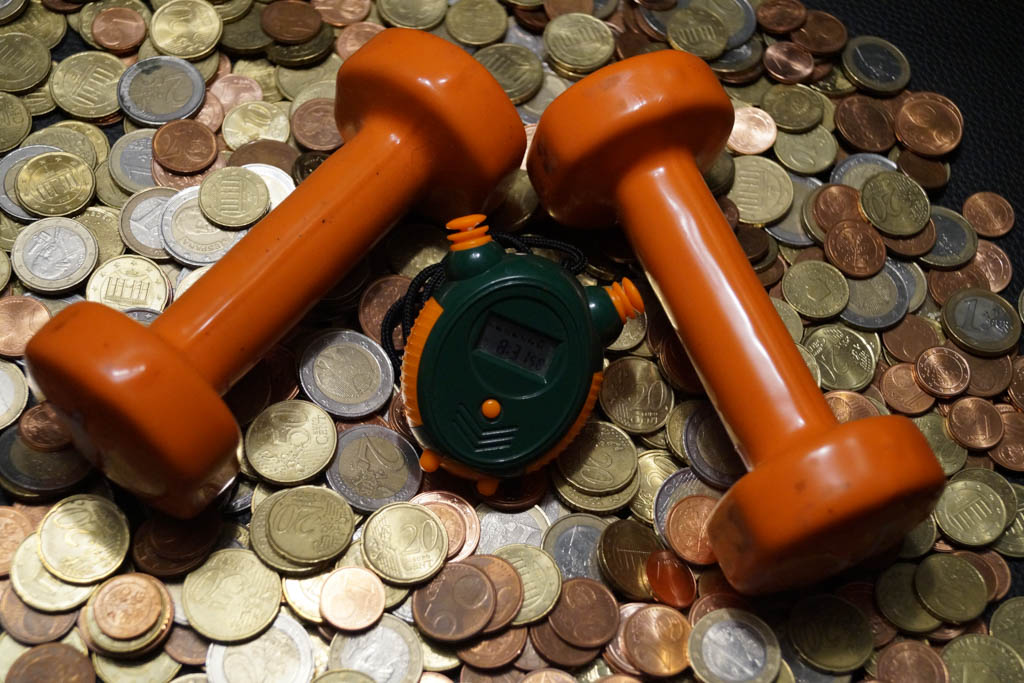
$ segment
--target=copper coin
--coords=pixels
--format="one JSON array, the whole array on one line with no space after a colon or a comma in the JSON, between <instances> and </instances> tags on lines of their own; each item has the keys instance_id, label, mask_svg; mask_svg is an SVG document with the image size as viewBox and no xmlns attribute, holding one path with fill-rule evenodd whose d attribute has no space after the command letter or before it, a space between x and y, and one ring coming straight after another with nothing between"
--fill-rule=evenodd
<instances>
[{"instance_id":1,"label":"copper coin","mask_svg":"<svg viewBox=\"0 0 1024 683\"><path fill-rule=\"evenodd\" d=\"M547 668L532 672L522 679L522 683L575 683L577 679L567 672L557 669L551 668Z\"/></svg>"},{"instance_id":2,"label":"copper coin","mask_svg":"<svg viewBox=\"0 0 1024 683\"><path fill-rule=\"evenodd\" d=\"M770 149L777 139L777 127L774 120L768 112L756 107L743 107L735 111L733 127L727 142L728 148L735 153L747 155L761 154Z\"/></svg>"},{"instance_id":3,"label":"copper coin","mask_svg":"<svg viewBox=\"0 0 1024 683\"><path fill-rule=\"evenodd\" d=\"M966 391L970 381L970 368L964 356L955 350L942 346L936 346L922 351L914 364L914 376L920 386L931 395L945 399L952 398Z\"/></svg>"},{"instance_id":4,"label":"copper coin","mask_svg":"<svg viewBox=\"0 0 1024 683\"><path fill-rule=\"evenodd\" d=\"M973 455L967 454L964 469L979 468L993 470L995 469L993 460L986 454L978 455Z\"/></svg>"},{"instance_id":5,"label":"copper coin","mask_svg":"<svg viewBox=\"0 0 1024 683\"><path fill-rule=\"evenodd\" d=\"M978 240L977 252L970 263L975 265L986 277L990 291L999 292L1006 288L1010 283L1013 273L1011 260L1003 249L988 240Z\"/></svg>"},{"instance_id":6,"label":"copper coin","mask_svg":"<svg viewBox=\"0 0 1024 683\"><path fill-rule=\"evenodd\" d=\"M50 320L51 315L48 309L38 300L24 296L5 296L0 299L0 356L13 357L20 357L24 355L26 345L31 337Z\"/></svg>"},{"instance_id":7,"label":"copper coin","mask_svg":"<svg viewBox=\"0 0 1024 683\"><path fill-rule=\"evenodd\" d=\"M372 572L361 567L344 567L333 570L322 586L320 600L320 611L323 618L334 627L343 631L356 631L369 627L379 620L383 612L385 604L385 589L380 579Z\"/></svg>"},{"instance_id":8,"label":"copper coin","mask_svg":"<svg viewBox=\"0 0 1024 683\"><path fill-rule=\"evenodd\" d=\"M359 22L347 26L339 32L335 44L335 52L344 60L353 54L367 42L379 33L385 29L382 25L370 22Z\"/></svg>"},{"instance_id":9,"label":"copper coin","mask_svg":"<svg viewBox=\"0 0 1024 683\"><path fill-rule=\"evenodd\" d=\"M837 420L842 424L851 421L880 415L878 410L872 402L862 395L853 391L838 390L828 392L825 396L826 401Z\"/></svg>"},{"instance_id":10,"label":"copper coin","mask_svg":"<svg viewBox=\"0 0 1024 683\"><path fill-rule=\"evenodd\" d=\"M787 267L783 258L779 255L775 260L766 270L756 272L758 279L765 288L770 288L780 281L785 274Z\"/></svg>"},{"instance_id":11,"label":"copper coin","mask_svg":"<svg viewBox=\"0 0 1024 683\"><path fill-rule=\"evenodd\" d=\"M588 578L573 578L563 583L559 599L548 618L551 627L559 637L575 647L586 649L599 647L610 641L617 632L619 616L618 605L610 590L599 582Z\"/></svg>"},{"instance_id":12,"label":"copper coin","mask_svg":"<svg viewBox=\"0 0 1024 683\"><path fill-rule=\"evenodd\" d=\"M145 20L138 11L124 7L112 7L101 11L96 15L91 27L93 38L99 46L114 53L124 53L133 51L141 45L145 38L147 30Z\"/></svg>"},{"instance_id":13,"label":"copper coin","mask_svg":"<svg viewBox=\"0 0 1024 683\"><path fill-rule=\"evenodd\" d=\"M512 667L507 667L502 669L487 671L475 669L468 665L464 665L461 670L459 681L462 683L520 683L524 678L526 674Z\"/></svg>"},{"instance_id":14,"label":"copper coin","mask_svg":"<svg viewBox=\"0 0 1024 683\"><path fill-rule=\"evenodd\" d=\"M909 237L894 237L883 235L883 243L896 255L911 258L921 256L929 252L934 247L937 237L934 221L929 219L923 230Z\"/></svg>"},{"instance_id":15,"label":"copper coin","mask_svg":"<svg viewBox=\"0 0 1024 683\"><path fill-rule=\"evenodd\" d=\"M481 633L495 612L496 602L495 589L484 572L471 564L449 563L427 584L415 590L412 597L412 611L414 620L419 630L432 639L447 643L464 641Z\"/></svg>"},{"instance_id":16,"label":"copper coin","mask_svg":"<svg viewBox=\"0 0 1024 683\"><path fill-rule=\"evenodd\" d=\"M926 190L936 190L945 187L948 183L950 177L949 166L943 162L923 157L909 150L902 150L896 161L899 169L914 180Z\"/></svg>"},{"instance_id":17,"label":"copper coin","mask_svg":"<svg viewBox=\"0 0 1024 683\"><path fill-rule=\"evenodd\" d=\"M994 601L998 588L998 580L993 566L986 561L978 554L972 551L958 550L951 554L966 561L974 567L981 575L988 592L988 602Z\"/></svg>"},{"instance_id":18,"label":"copper coin","mask_svg":"<svg viewBox=\"0 0 1024 683\"><path fill-rule=\"evenodd\" d=\"M924 635L929 641L946 642L963 634L966 630L963 625L958 625L943 623L940 627Z\"/></svg>"},{"instance_id":19,"label":"copper coin","mask_svg":"<svg viewBox=\"0 0 1024 683\"><path fill-rule=\"evenodd\" d=\"M181 119L166 123L159 128L153 137L152 142L154 160L170 170L179 173L196 173L210 166L217 156L217 146L214 134L206 125L191 119Z\"/></svg>"},{"instance_id":20,"label":"copper coin","mask_svg":"<svg viewBox=\"0 0 1024 683\"><path fill-rule=\"evenodd\" d=\"M728 593L722 592L709 594L698 598L690 608L689 617L691 625L696 625L700 619L713 611L724 608L733 608L747 610L751 609L750 603L737 593Z\"/></svg>"},{"instance_id":21,"label":"copper coin","mask_svg":"<svg viewBox=\"0 0 1024 683\"><path fill-rule=\"evenodd\" d=\"M797 0L768 0L757 7L756 14L757 21L763 30L770 33L779 34L789 33L798 29L804 24L807 14L806 7Z\"/></svg>"},{"instance_id":22,"label":"copper coin","mask_svg":"<svg viewBox=\"0 0 1024 683\"><path fill-rule=\"evenodd\" d=\"M625 626L630 616L649 604L636 601L619 605L619 623L615 637L604 648L603 657L614 670L623 672L630 675L641 676L641 672L632 664L627 655L625 641Z\"/></svg>"},{"instance_id":23,"label":"copper coin","mask_svg":"<svg viewBox=\"0 0 1024 683\"><path fill-rule=\"evenodd\" d=\"M677 390L689 394L703 394L703 386L694 366L681 342L676 338L671 338L662 346L662 352L658 359L658 365L670 385Z\"/></svg>"},{"instance_id":24,"label":"copper coin","mask_svg":"<svg viewBox=\"0 0 1024 683\"><path fill-rule=\"evenodd\" d=\"M764 52L763 63L768 73L774 78L782 83L793 84L804 82L810 79L814 66L814 58L808 50L792 42L786 41L779 41L767 47Z\"/></svg>"},{"instance_id":25,"label":"copper coin","mask_svg":"<svg viewBox=\"0 0 1024 683\"><path fill-rule=\"evenodd\" d=\"M844 185L831 184L822 186L821 190L816 193L812 209L812 213L815 220L826 233L835 225L844 220L864 220L860 213L859 204L860 192L854 188Z\"/></svg>"},{"instance_id":26,"label":"copper coin","mask_svg":"<svg viewBox=\"0 0 1024 683\"><path fill-rule=\"evenodd\" d=\"M825 261L824 251L819 246L812 246L800 250L799 254L794 261L792 265L808 260Z\"/></svg>"},{"instance_id":27,"label":"copper coin","mask_svg":"<svg viewBox=\"0 0 1024 683\"><path fill-rule=\"evenodd\" d=\"M692 626L680 612L670 607L658 605L652 605L639 610L628 619L626 626L625 637L626 651L632 662L640 671L648 675L660 677L674 676L689 666L688 639Z\"/></svg>"},{"instance_id":28,"label":"copper coin","mask_svg":"<svg viewBox=\"0 0 1024 683\"><path fill-rule=\"evenodd\" d=\"M960 289L969 288L989 289L989 282L984 272L975 262L971 261L963 267L953 270L930 270L927 275L928 291L937 304L943 305L947 299Z\"/></svg>"},{"instance_id":29,"label":"copper coin","mask_svg":"<svg viewBox=\"0 0 1024 683\"><path fill-rule=\"evenodd\" d=\"M162 514L155 514L151 519L151 534L155 551L165 557L174 558L191 559L197 557L204 557L211 552L219 537L222 520L218 510L211 506L192 519L182 520Z\"/></svg>"},{"instance_id":30,"label":"copper coin","mask_svg":"<svg viewBox=\"0 0 1024 683\"><path fill-rule=\"evenodd\" d=\"M0 506L0 576L6 576L10 569L11 561L16 550L23 540L35 530L37 524L22 512L10 506Z\"/></svg>"},{"instance_id":31,"label":"copper coin","mask_svg":"<svg viewBox=\"0 0 1024 683\"><path fill-rule=\"evenodd\" d=\"M947 341L944 345L961 353L967 361L971 372L971 381L966 392L970 395L984 397L996 396L1006 390L1010 385L1013 375L1013 364L1008 356L1002 356L990 358L982 358L962 350L951 341Z\"/></svg>"},{"instance_id":32,"label":"copper coin","mask_svg":"<svg viewBox=\"0 0 1024 683\"><path fill-rule=\"evenodd\" d=\"M707 524L717 501L707 496L696 495L684 497L673 505L666 520L666 534L669 545L678 555L688 562L700 565L713 564L716 559L709 540Z\"/></svg>"},{"instance_id":33,"label":"copper coin","mask_svg":"<svg viewBox=\"0 0 1024 683\"><path fill-rule=\"evenodd\" d=\"M1024 410L1024 358L1018 356L1012 363L1012 376L1007 391L1011 403L1019 410Z\"/></svg>"},{"instance_id":34,"label":"copper coin","mask_svg":"<svg viewBox=\"0 0 1024 683\"><path fill-rule=\"evenodd\" d=\"M942 658L934 650L924 643L912 640L905 640L888 645L878 656L876 670L878 679L886 681L910 681L924 683L946 683L950 680L948 670Z\"/></svg>"},{"instance_id":35,"label":"copper coin","mask_svg":"<svg viewBox=\"0 0 1024 683\"><path fill-rule=\"evenodd\" d=\"M297 361L293 353L285 346L277 344L261 360L266 364L270 378L271 390L270 403L275 403L295 398L298 394L299 388L298 380Z\"/></svg>"},{"instance_id":36,"label":"copper coin","mask_svg":"<svg viewBox=\"0 0 1024 683\"><path fill-rule=\"evenodd\" d=\"M716 593L726 593L739 594L736 590L728 581L721 569L718 565L705 568L702 570L697 584L697 594L700 596L710 595Z\"/></svg>"},{"instance_id":37,"label":"copper coin","mask_svg":"<svg viewBox=\"0 0 1024 683\"><path fill-rule=\"evenodd\" d=\"M219 78L209 87L209 91L218 98L226 115L239 104L252 101L261 101L264 94L262 88L258 82L251 78L237 74L229 74Z\"/></svg>"},{"instance_id":38,"label":"copper coin","mask_svg":"<svg viewBox=\"0 0 1024 683\"><path fill-rule=\"evenodd\" d=\"M371 0L312 0L311 4L320 14L323 21L337 27L344 27L351 24L362 21L367 17L371 9Z\"/></svg>"},{"instance_id":39,"label":"copper coin","mask_svg":"<svg viewBox=\"0 0 1024 683\"><path fill-rule=\"evenodd\" d=\"M209 641L192 629L175 623L164 645L164 649L170 657L181 664L188 666L201 666L205 664L207 653L210 645Z\"/></svg>"},{"instance_id":40,"label":"copper coin","mask_svg":"<svg viewBox=\"0 0 1024 683\"><path fill-rule=\"evenodd\" d=\"M66 14L74 13L80 11L83 5L76 3L67 2L64 0L42 0L41 4L48 9L54 12Z\"/></svg>"},{"instance_id":41,"label":"copper coin","mask_svg":"<svg viewBox=\"0 0 1024 683\"><path fill-rule=\"evenodd\" d=\"M935 327L925 319L915 314L909 314L897 326L881 333L882 342L888 352L900 362L914 362L925 349L938 345L941 341Z\"/></svg>"},{"instance_id":42,"label":"copper coin","mask_svg":"<svg viewBox=\"0 0 1024 683\"><path fill-rule=\"evenodd\" d=\"M497 669L511 664L521 654L527 639L527 627L518 627L505 630L495 635L473 641L456 649L456 654L461 661L470 666L480 669Z\"/></svg>"},{"instance_id":43,"label":"copper coin","mask_svg":"<svg viewBox=\"0 0 1024 683\"><path fill-rule=\"evenodd\" d=\"M495 612L483 630L485 636L496 633L511 623L521 608L524 598L524 588L521 577L512 564L502 558L491 555L477 555L473 554L460 561L482 570L490 581L495 590Z\"/></svg>"},{"instance_id":44,"label":"copper coin","mask_svg":"<svg viewBox=\"0 0 1024 683\"><path fill-rule=\"evenodd\" d=\"M963 126L962 116L957 108L950 102L925 97L920 93L916 93L907 99L896 114L894 125L896 135L904 145L916 153L926 157L935 157L947 154L958 146L962 138Z\"/></svg>"},{"instance_id":45,"label":"copper coin","mask_svg":"<svg viewBox=\"0 0 1024 683\"><path fill-rule=\"evenodd\" d=\"M844 24L834 16L822 11L811 10L806 13L804 25L791 33L790 37L792 41L806 49L814 55L830 55L840 52L847 42L848 33Z\"/></svg>"},{"instance_id":46,"label":"copper coin","mask_svg":"<svg viewBox=\"0 0 1024 683\"><path fill-rule=\"evenodd\" d=\"M569 643L560 637L551 626L549 620L547 619L529 627L529 639L539 654L546 660L558 666L569 668L575 668L583 665L594 659L601 651L597 648L579 648Z\"/></svg>"},{"instance_id":47,"label":"copper coin","mask_svg":"<svg viewBox=\"0 0 1024 683\"><path fill-rule=\"evenodd\" d=\"M848 601L860 610L868 621L872 632L875 648L881 648L894 639L897 634L897 629L881 614L876 605L874 584L867 581L858 581L841 586L836 591L836 595Z\"/></svg>"},{"instance_id":48,"label":"copper coin","mask_svg":"<svg viewBox=\"0 0 1024 683\"><path fill-rule=\"evenodd\" d=\"M36 645L57 640L64 636L74 625L78 614L77 610L64 613L46 613L38 611L24 603L17 595L13 589L8 587L0 596L0 624L7 633L20 642L27 645Z\"/></svg>"},{"instance_id":49,"label":"copper coin","mask_svg":"<svg viewBox=\"0 0 1024 683\"><path fill-rule=\"evenodd\" d=\"M549 478L546 471L541 470L512 479L501 479L495 493L490 496L483 496L482 500L495 509L506 512L519 512L530 508L539 503L547 492L549 487Z\"/></svg>"},{"instance_id":50,"label":"copper coin","mask_svg":"<svg viewBox=\"0 0 1024 683\"><path fill-rule=\"evenodd\" d=\"M328 98L314 98L300 105L291 118L292 132L297 142L309 150L330 152L341 146L343 140L337 126L334 114L335 100ZM279 2L292 0L277 0Z\"/></svg>"},{"instance_id":51,"label":"copper coin","mask_svg":"<svg viewBox=\"0 0 1024 683\"><path fill-rule=\"evenodd\" d=\"M998 464L1007 469L1018 472L1024 472L1024 413L1017 412L1001 413L1001 420L1003 424L1003 437L996 446L988 451L989 457Z\"/></svg>"},{"instance_id":52,"label":"copper coin","mask_svg":"<svg viewBox=\"0 0 1024 683\"><path fill-rule=\"evenodd\" d=\"M293 166L300 153L293 147L283 142L265 139L258 139L242 145L232 153L227 166L241 166L252 163L262 163L274 166L290 174Z\"/></svg>"},{"instance_id":53,"label":"copper coin","mask_svg":"<svg viewBox=\"0 0 1024 683\"><path fill-rule=\"evenodd\" d=\"M838 101L834 115L836 128L848 143L859 151L879 153L888 151L895 143L892 119L886 108L875 99L864 95L853 95Z\"/></svg>"},{"instance_id":54,"label":"copper coin","mask_svg":"<svg viewBox=\"0 0 1024 683\"><path fill-rule=\"evenodd\" d=\"M388 310L395 302L404 297L411 282L409 278L399 275L391 275L380 278L369 284L363 292L359 302L358 313L359 322L362 332L378 343L381 341L381 324ZM400 326L393 331L392 338L395 349L399 350L404 348Z\"/></svg>"},{"instance_id":55,"label":"copper coin","mask_svg":"<svg viewBox=\"0 0 1024 683\"><path fill-rule=\"evenodd\" d=\"M866 278L878 273L884 265L886 256L885 246L877 230L865 221L859 220L844 220L829 229L824 242L824 251L828 260L846 275L856 278Z\"/></svg>"},{"instance_id":56,"label":"copper coin","mask_svg":"<svg viewBox=\"0 0 1024 683\"><path fill-rule=\"evenodd\" d=\"M443 502L432 502L422 504L438 516L447 533L448 541L448 549L446 559L450 561L460 553L464 544L466 536L465 524L459 512L450 504Z\"/></svg>"},{"instance_id":57,"label":"copper coin","mask_svg":"<svg viewBox=\"0 0 1024 683\"><path fill-rule=\"evenodd\" d=\"M985 450L994 447L1004 435L1002 416L988 400L975 397L966 397L958 400L951 405L947 421L947 426L953 439L966 448L976 450Z\"/></svg>"},{"instance_id":58,"label":"copper coin","mask_svg":"<svg viewBox=\"0 0 1024 683\"><path fill-rule=\"evenodd\" d=\"M935 398L922 390L914 378L914 366L909 363L898 363L885 370L882 376L879 388L887 405L896 411L908 415L919 415L930 409L935 404Z\"/></svg>"},{"instance_id":59,"label":"copper coin","mask_svg":"<svg viewBox=\"0 0 1024 683\"><path fill-rule=\"evenodd\" d=\"M225 113L222 105L219 99L208 90L202 106L195 116L195 120L207 127L211 132L216 133L220 128L224 118Z\"/></svg>"},{"instance_id":60,"label":"copper coin","mask_svg":"<svg viewBox=\"0 0 1024 683\"><path fill-rule=\"evenodd\" d=\"M30 533L38 528L46 514L51 510L55 503L45 504L28 504L15 501L11 507L17 512L23 515L28 519L31 525L31 529ZM1 526L0 530L4 530Z\"/></svg>"},{"instance_id":61,"label":"copper coin","mask_svg":"<svg viewBox=\"0 0 1024 683\"><path fill-rule=\"evenodd\" d=\"M739 222L739 210L737 205L732 200L725 196L716 197L716 202L719 206L730 227L736 230Z\"/></svg>"},{"instance_id":62,"label":"copper coin","mask_svg":"<svg viewBox=\"0 0 1024 683\"><path fill-rule=\"evenodd\" d=\"M769 248L769 236L763 229L755 228L740 228L736 230L735 235L748 260L752 263L760 261L768 254Z\"/></svg>"},{"instance_id":63,"label":"copper coin","mask_svg":"<svg viewBox=\"0 0 1024 683\"><path fill-rule=\"evenodd\" d=\"M112 638L123 640L135 638L145 633L155 625L162 611L161 594L149 579L140 574L125 574L113 578L105 582L97 592L92 610L97 625L104 633Z\"/></svg>"},{"instance_id":64,"label":"copper coin","mask_svg":"<svg viewBox=\"0 0 1024 683\"><path fill-rule=\"evenodd\" d=\"M303 43L313 38L320 30L323 23L320 13L308 3L297 0L277 0L266 5L260 18L260 25L264 32L276 41L288 45Z\"/></svg>"},{"instance_id":65,"label":"copper coin","mask_svg":"<svg viewBox=\"0 0 1024 683\"><path fill-rule=\"evenodd\" d=\"M1007 595L1011 587L1012 577L1010 569L1006 561L997 552L990 550L976 551L977 555L990 566L995 577L996 590L992 599L996 601L1001 600Z\"/></svg>"},{"instance_id":66,"label":"copper coin","mask_svg":"<svg viewBox=\"0 0 1024 683\"><path fill-rule=\"evenodd\" d=\"M543 0L543 8L549 19L553 19L564 14L574 13L593 14L594 10L594 0Z\"/></svg>"},{"instance_id":67,"label":"copper coin","mask_svg":"<svg viewBox=\"0 0 1024 683\"><path fill-rule=\"evenodd\" d=\"M169 170L153 159L150 165L151 172L155 182L158 186L167 187L178 190L193 186L197 186L208 176L215 171L226 166L228 157L233 155L228 154L221 150L218 154L213 164L199 173L181 174Z\"/></svg>"},{"instance_id":68,"label":"copper coin","mask_svg":"<svg viewBox=\"0 0 1024 683\"><path fill-rule=\"evenodd\" d=\"M653 595L658 601L678 609L684 609L692 603L696 596L696 583L691 570L671 551L664 550L654 552L648 557L646 565L646 573Z\"/></svg>"},{"instance_id":69,"label":"copper coin","mask_svg":"<svg viewBox=\"0 0 1024 683\"><path fill-rule=\"evenodd\" d=\"M156 577L165 578L171 578L183 575L201 565L205 560L205 556L201 555L194 558L185 559L181 558L166 558L157 553L153 545L152 525L151 520L144 521L135 533L132 542L132 560L136 568Z\"/></svg>"},{"instance_id":70,"label":"copper coin","mask_svg":"<svg viewBox=\"0 0 1024 683\"><path fill-rule=\"evenodd\" d=\"M60 643L49 643L36 646L23 653L15 659L7 673L6 683L37 683L50 681L64 683L93 683L96 679L95 672L89 658L71 646Z\"/></svg>"},{"instance_id":71,"label":"copper coin","mask_svg":"<svg viewBox=\"0 0 1024 683\"><path fill-rule=\"evenodd\" d=\"M962 214L968 221L979 235L990 238L998 237L1007 233L1013 226L1015 220L1013 207L1005 198L993 192L984 191L973 194L966 199L962 207Z\"/></svg>"}]
</instances>

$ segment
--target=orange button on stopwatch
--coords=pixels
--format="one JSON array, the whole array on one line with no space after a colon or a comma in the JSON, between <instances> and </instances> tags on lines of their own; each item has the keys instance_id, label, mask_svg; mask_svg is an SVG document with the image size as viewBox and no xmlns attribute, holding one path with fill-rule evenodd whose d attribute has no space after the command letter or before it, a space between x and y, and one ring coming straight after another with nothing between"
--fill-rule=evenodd
<instances>
[{"instance_id":1,"label":"orange button on stopwatch","mask_svg":"<svg viewBox=\"0 0 1024 683\"><path fill-rule=\"evenodd\" d=\"M481 406L481 412L487 419L495 419L500 415L501 409L500 403L494 399L486 399Z\"/></svg>"}]
</instances>

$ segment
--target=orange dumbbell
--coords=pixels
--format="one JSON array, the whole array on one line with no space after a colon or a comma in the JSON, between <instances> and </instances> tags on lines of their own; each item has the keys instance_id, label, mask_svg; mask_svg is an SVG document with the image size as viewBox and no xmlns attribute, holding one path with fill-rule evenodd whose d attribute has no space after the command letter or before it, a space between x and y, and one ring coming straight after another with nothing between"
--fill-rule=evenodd
<instances>
[{"instance_id":1,"label":"orange dumbbell","mask_svg":"<svg viewBox=\"0 0 1024 683\"><path fill-rule=\"evenodd\" d=\"M708 66L699 57L667 50L635 57L601 69L571 87L548 107L537 128L528 159L528 172L545 206L559 223L580 227L604 226L618 218L749 471L721 498L708 525L710 540L725 575L741 592L758 593L791 587L833 574L895 543L930 512L944 482L943 474L923 435L905 416L888 416L838 424L700 174L721 151L732 127L733 107Z\"/></svg>"},{"instance_id":2,"label":"orange dumbbell","mask_svg":"<svg viewBox=\"0 0 1024 683\"><path fill-rule=\"evenodd\" d=\"M229 484L237 469L238 426L220 396L248 371L414 204L425 213L446 218L478 210L497 181L520 163L526 144L523 126L505 93L484 67L457 46L419 30L385 30L344 63L337 76L336 119L345 143L147 329L114 310L95 303L76 303L61 312L30 341L26 356L33 376L48 399L57 406L71 428L76 447L112 479L156 507L181 518L195 515Z\"/></svg>"}]
</instances>

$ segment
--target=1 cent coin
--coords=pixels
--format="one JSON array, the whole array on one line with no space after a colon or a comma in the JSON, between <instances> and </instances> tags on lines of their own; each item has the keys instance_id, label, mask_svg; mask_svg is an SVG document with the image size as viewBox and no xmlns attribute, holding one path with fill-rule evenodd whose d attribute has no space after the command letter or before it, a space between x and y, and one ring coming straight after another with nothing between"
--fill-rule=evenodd
<instances>
[{"instance_id":1,"label":"1 cent coin","mask_svg":"<svg viewBox=\"0 0 1024 683\"><path fill-rule=\"evenodd\" d=\"M617 602L609 589L597 581L587 578L574 578L564 582L559 600L548 618L551 627L559 637L575 647L587 649L600 647L608 642L615 636L618 626L619 614Z\"/></svg>"},{"instance_id":2,"label":"1 cent coin","mask_svg":"<svg viewBox=\"0 0 1024 683\"><path fill-rule=\"evenodd\" d=\"M522 627L508 629L496 635L479 639L457 649L456 654L462 662L474 668L491 670L507 666L517 659L524 649L527 639L527 628Z\"/></svg>"},{"instance_id":3,"label":"1 cent coin","mask_svg":"<svg viewBox=\"0 0 1024 683\"><path fill-rule=\"evenodd\" d=\"M7 673L6 683L37 683L41 681L59 681L63 683L93 683L96 679L95 672L89 658L71 646L60 643L48 643L34 647L20 655L13 663Z\"/></svg>"},{"instance_id":4,"label":"1 cent coin","mask_svg":"<svg viewBox=\"0 0 1024 683\"><path fill-rule=\"evenodd\" d=\"M652 553L647 560L646 571L652 592L657 600L677 609L684 609L692 603L696 595L696 584L692 571L670 549Z\"/></svg>"},{"instance_id":5,"label":"1 cent coin","mask_svg":"<svg viewBox=\"0 0 1024 683\"><path fill-rule=\"evenodd\" d=\"M513 565L502 558L492 555L472 555L461 561L482 570L487 576L495 590L495 612L483 630L483 634L493 634L505 628L515 618L522 606L524 599L524 590L522 580Z\"/></svg>"},{"instance_id":6,"label":"1 cent coin","mask_svg":"<svg viewBox=\"0 0 1024 683\"><path fill-rule=\"evenodd\" d=\"M71 442L71 434L65 425L58 416L51 403L45 401L26 410L19 419L18 430L19 436L26 445L33 450L41 452L56 452L68 447Z\"/></svg>"},{"instance_id":7,"label":"1 cent coin","mask_svg":"<svg viewBox=\"0 0 1024 683\"><path fill-rule=\"evenodd\" d=\"M62 613L45 613L32 608L21 600L9 586L0 597L0 625L13 638L26 645L36 645L61 639L73 626L78 615L78 610Z\"/></svg>"},{"instance_id":8,"label":"1 cent coin","mask_svg":"<svg viewBox=\"0 0 1024 683\"><path fill-rule=\"evenodd\" d=\"M484 571L472 565L461 563L449 563L429 583L417 589L412 595L412 609L414 622L423 633L434 640L449 643L463 641L481 633L495 612L496 601L494 588Z\"/></svg>"},{"instance_id":9,"label":"1 cent coin","mask_svg":"<svg viewBox=\"0 0 1024 683\"><path fill-rule=\"evenodd\" d=\"M343 567L333 571L324 583L321 590L320 611L323 618L336 628L345 631L357 631L368 627L379 621L385 606L385 591L382 582L372 571L359 567Z\"/></svg>"},{"instance_id":10,"label":"1 cent coin","mask_svg":"<svg viewBox=\"0 0 1024 683\"><path fill-rule=\"evenodd\" d=\"M304 43L317 35L321 28L323 21L319 12L309 3L296 0L278 0L265 6L260 19L260 25L264 32L278 42L288 45Z\"/></svg>"},{"instance_id":11,"label":"1 cent coin","mask_svg":"<svg viewBox=\"0 0 1024 683\"><path fill-rule=\"evenodd\" d=\"M601 651L597 648L589 649L579 648L562 639L552 628L549 620L545 620L530 627L529 632L530 641L541 656L548 661L556 665L568 668L573 668L581 666L589 662Z\"/></svg>"}]
</instances>

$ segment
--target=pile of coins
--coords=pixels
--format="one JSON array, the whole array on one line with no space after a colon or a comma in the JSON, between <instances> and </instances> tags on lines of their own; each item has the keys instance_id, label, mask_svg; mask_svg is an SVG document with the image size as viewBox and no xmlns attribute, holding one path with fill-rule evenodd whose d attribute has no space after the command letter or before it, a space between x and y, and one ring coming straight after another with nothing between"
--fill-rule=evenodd
<instances>
[{"instance_id":1,"label":"pile of coins","mask_svg":"<svg viewBox=\"0 0 1024 683\"><path fill-rule=\"evenodd\" d=\"M907 91L911 67L897 48L877 36L850 37L840 19L792 0L457 0L226 0L8 1L0 8L0 351L0 561L0 676L8 680L364 682L675 680L725 681L1023 680L1024 596L1006 599L1024 547L1024 362L1017 357L1021 313L998 294L1011 280L1010 260L995 241L1014 226L1010 202L991 192L974 193L957 212L928 198L948 182L965 121L956 105L938 93ZM839 421L895 412L913 416L950 480L932 516L882 557L799 594L753 598L737 595L717 567L705 526L717 500L746 471L656 297L645 290L648 308L609 346L598 411L557 462L482 499L468 483L440 473L423 475L392 367L380 345L382 319L420 271L446 255L443 231L409 216L225 396L244 433L236 485L198 518L185 522L152 512L96 474L71 444L70 434L24 374L24 345L58 310L82 298L115 307L148 325L343 142L333 122L334 75L342 62L387 25L431 31L475 55L515 103L529 135L548 103L573 82L609 62L660 49L685 50L707 60L733 100L737 119L727 149L704 177ZM543 234L578 244L589 256L585 285L644 273L621 235L565 231L544 216L521 168L502 181L486 207L494 228ZM52 63L68 25L91 48ZM57 110L66 118L30 134L33 119Z\"/></svg>"}]
</instances>

